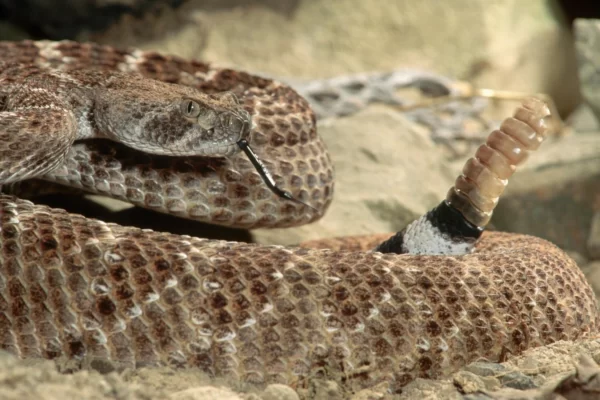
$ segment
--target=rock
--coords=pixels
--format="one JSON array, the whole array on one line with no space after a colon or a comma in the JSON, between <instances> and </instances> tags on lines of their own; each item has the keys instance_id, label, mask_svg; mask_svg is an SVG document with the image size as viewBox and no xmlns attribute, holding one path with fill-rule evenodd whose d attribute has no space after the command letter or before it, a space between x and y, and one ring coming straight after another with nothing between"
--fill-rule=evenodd
<instances>
[{"instance_id":1,"label":"rock","mask_svg":"<svg viewBox=\"0 0 600 400\"><path fill-rule=\"evenodd\" d=\"M457 391L452 382L445 380L431 380L418 378L403 388L402 394L398 396L398 400L410 400L414 399L431 400L461 400L462 396Z\"/></svg>"},{"instance_id":2,"label":"rock","mask_svg":"<svg viewBox=\"0 0 600 400\"><path fill-rule=\"evenodd\" d=\"M6 1L1 2L8 19L22 29L30 32L34 35L57 40L73 37L82 32L106 29L111 24L117 21L120 16L129 13L136 15L140 15L146 12L155 11L164 6L181 4L182 0L96 0L92 1L84 0L22 0L18 2Z\"/></svg>"},{"instance_id":3,"label":"rock","mask_svg":"<svg viewBox=\"0 0 600 400\"><path fill-rule=\"evenodd\" d=\"M501 364L497 363L485 362L474 362L464 367L464 370L483 377L496 376L500 375L506 372L507 368Z\"/></svg>"},{"instance_id":4,"label":"rock","mask_svg":"<svg viewBox=\"0 0 600 400\"><path fill-rule=\"evenodd\" d=\"M180 392L184 392L190 389L196 389L202 387L213 387L228 388L232 385L225 380L215 380L211 379L204 373L197 369L192 368L188 369L174 369L165 367L159 368L141 368L133 370L127 370L123 373L123 377L129 384L135 384L154 391L164 391L171 394Z\"/></svg>"},{"instance_id":5,"label":"rock","mask_svg":"<svg viewBox=\"0 0 600 400\"><path fill-rule=\"evenodd\" d=\"M499 378L501 383L503 386L521 390L536 388L537 386L534 382L532 378L527 376L520 372L511 372L505 375L503 375Z\"/></svg>"},{"instance_id":6,"label":"rock","mask_svg":"<svg viewBox=\"0 0 600 400\"><path fill-rule=\"evenodd\" d=\"M589 339L576 342L558 342L550 345L528 350L523 354L498 365L502 371L510 371L498 377L503 386L495 390L481 389L465 395L464 400L514 400L528 399L528 400L557 398L590 399L597 398L598 378L600 370L592 359L600 357L600 339ZM493 363L489 363L490 368L479 369L487 375L493 368ZM470 365L454 376L461 376L466 368L477 370ZM572 397L586 392L589 397Z\"/></svg>"},{"instance_id":7,"label":"rock","mask_svg":"<svg viewBox=\"0 0 600 400\"><path fill-rule=\"evenodd\" d=\"M506 0L494 3L465 0L438 1L380 0L375 8L371 3L360 0L329 1L301 0L262 1L232 0L193 0L174 10L165 9L159 14L147 14L140 17L126 16L104 33L79 37L106 43L172 52L184 57L200 58L280 77L319 78L368 71L388 71L404 66L417 66L445 75L473 81L477 86L534 93L545 92L557 100L560 111L566 114L574 109L579 101L574 45L569 31L556 0Z\"/></svg>"},{"instance_id":8,"label":"rock","mask_svg":"<svg viewBox=\"0 0 600 400\"><path fill-rule=\"evenodd\" d=\"M388 387L387 383L383 383L371 388L361 390L351 396L349 400L377 400L381 399L382 400L386 399Z\"/></svg>"},{"instance_id":9,"label":"rock","mask_svg":"<svg viewBox=\"0 0 600 400\"><path fill-rule=\"evenodd\" d=\"M600 261L595 261L586 265L582 268L587 280L592 287L597 298L600 298Z\"/></svg>"},{"instance_id":10,"label":"rock","mask_svg":"<svg viewBox=\"0 0 600 400\"><path fill-rule=\"evenodd\" d=\"M261 400L299 400L298 394L290 387L286 385L280 384L272 384L268 385L260 396Z\"/></svg>"},{"instance_id":11,"label":"rock","mask_svg":"<svg viewBox=\"0 0 600 400\"><path fill-rule=\"evenodd\" d=\"M566 120L566 124L571 127L574 133L581 133L596 132L600 131L600 120L597 118L592 109L588 104L582 102L576 109Z\"/></svg>"},{"instance_id":12,"label":"rock","mask_svg":"<svg viewBox=\"0 0 600 400\"><path fill-rule=\"evenodd\" d=\"M580 253L575 251L571 251L567 250L567 254L576 262L579 267L583 270L584 266L588 264L589 260L584 255Z\"/></svg>"},{"instance_id":13,"label":"rock","mask_svg":"<svg viewBox=\"0 0 600 400\"><path fill-rule=\"evenodd\" d=\"M151 389L135 384L125 382L120 376L114 373L102 375L94 371L79 371L72 374L62 374L57 371L54 363L50 361L32 360L19 360L4 352L0 352L0 398L4 400L38 399L43 400L70 399L82 399L107 400L111 399L136 400L164 399L168 397L167 392L159 389Z\"/></svg>"},{"instance_id":14,"label":"rock","mask_svg":"<svg viewBox=\"0 0 600 400\"><path fill-rule=\"evenodd\" d=\"M572 373L579 360L582 355L589 355L596 360L600 360L600 340L596 339L588 339L574 342L568 341L559 341L549 345L527 350L522 354L509 360L503 364L509 369L516 371L520 371L532 377L540 376L547 380L553 376Z\"/></svg>"},{"instance_id":15,"label":"rock","mask_svg":"<svg viewBox=\"0 0 600 400\"><path fill-rule=\"evenodd\" d=\"M29 36L15 25L4 21L0 21L0 36L1 40L22 40L29 39Z\"/></svg>"},{"instance_id":16,"label":"rock","mask_svg":"<svg viewBox=\"0 0 600 400\"><path fill-rule=\"evenodd\" d=\"M305 240L340 236L397 231L441 201L460 169L452 171L447 167L440 149L433 144L424 131L395 112L374 107L347 118L322 121L319 128L330 152L335 166L336 179L334 200L326 215L320 220L307 226L282 229L263 229L252 231L254 240L261 243L294 244Z\"/></svg>"},{"instance_id":17,"label":"rock","mask_svg":"<svg viewBox=\"0 0 600 400\"><path fill-rule=\"evenodd\" d=\"M600 212L596 212L592 217L591 226L589 234L587 241L587 247L588 253L591 259L594 260L600 259Z\"/></svg>"},{"instance_id":18,"label":"rock","mask_svg":"<svg viewBox=\"0 0 600 400\"><path fill-rule=\"evenodd\" d=\"M454 385L460 388L461 392L466 393L471 393L486 389L486 385L483 380L483 379L471 372L462 370L464 371L460 371L453 376L453 381ZM496 386L497 387L501 386L498 383Z\"/></svg>"},{"instance_id":19,"label":"rock","mask_svg":"<svg viewBox=\"0 0 600 400\"><path fill-rule=\"evenodd\" d=\"M242 397L228 389L206 386L208 387L196 387L173 393L167 398L170 400L242 400Z\"/></svg>"},{"instance_id":20,"label":"rock","mask_svg":"<svg viewBox=\"0 0 600 400\"><path fill-rule=\"evenodd\" d=\"M576 51L579 67L579 75L581 92L586 102L595 114L597 121L600 121L600 23L600 19L596 20L588 19L576 19L574 24L576 43Z\"/></svg>"},{"instance_id":21,"label":"rock","mask_svg":"<svg viewBox=\"0 0 600 400\"><path fill-rule=\"evenodd\" d=\"M593 359L588 354L584 354L579 357L579 361L573 363L572 370L568 373L556 374L545 379L545 383L542 387L533 389L521 390L510 388L504 388L494 391L482 391L475 393L466 395L463 400L535 400L558 399L571 399L590 400L598 398L598 394L600 391L600 369Z\"/></svg>"},{"instance_id":22,"label":"rock","mask_svg":"<svg viewBox=\"0 0 600 400\"><path fill-rule=\"evenodd\" d=\"M536 153L532 154L529 161L517 171L510 181L504 194L501 198L491 221L497 230L530 234L547 239L565 249L587 255L587 244L592 218L597 209L597 200L600 195L600 135L596 132L569 136L558 139L551 139L544 143ZM454 171L465 161L454 163Z\"/></svg>"},{"instance_id":23,"label":"rock","mask_svg":"<svg viewBox=\"0 0 600 400\"><path fill-rule=\"evenodd\" d=\"M576 373L567 377L560 382L554 390L555 393L561 394L564 398L591 399L597 398L600 391L600 368L590 356L585 354L580 357L579 363L576 368Z\"/></svg>"}]
</instances>

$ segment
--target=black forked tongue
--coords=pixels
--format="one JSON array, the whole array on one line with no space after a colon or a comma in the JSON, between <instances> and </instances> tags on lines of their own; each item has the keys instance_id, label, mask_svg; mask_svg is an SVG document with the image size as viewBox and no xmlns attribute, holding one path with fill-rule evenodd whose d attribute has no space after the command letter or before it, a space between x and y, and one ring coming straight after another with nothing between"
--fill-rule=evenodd
<instances>
[{"instance_id":1,"label":"black forked tongue","mask_svg":"<svg viewBox=\"0 0 600 400\"><path fill-rule=\"evenodd\" d=\"M294 197L290 192L280 189L276 184L273 178L265 166L258 158L251 148L247 140L241 138L237 143L240 148L245 154L253 165L268 188L279 197L301 204L310 208L317 212L319 211L313 207Z\"/></svg>"}]
</instances>

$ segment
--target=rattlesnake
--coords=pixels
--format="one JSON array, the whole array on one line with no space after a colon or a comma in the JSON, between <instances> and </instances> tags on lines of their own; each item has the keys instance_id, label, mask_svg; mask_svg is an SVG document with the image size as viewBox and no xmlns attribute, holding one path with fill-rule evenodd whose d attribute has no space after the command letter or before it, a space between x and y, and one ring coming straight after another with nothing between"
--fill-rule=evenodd
<instances>
[{"instance_id":1,"label":"rattlesnake","mask_svg":"<svg viewBox=\"0 0 600 400\"><path fill-rule=\"evenodd\" d=\"M475 359L494 360L561 339L572 340L595 333L599 322L594 294L574 262L551 243L528 236L497 233L484 235L476 244L475 253L457 256L390 254L368 251L358 244L354 250L269 246L202 239L109 224L0 194L0 347L23 357L69 358L84 364L106 359L122 367L161 365L200 368L209 374L257 384L280 381L297 387L321 375L344 382L349 390L387 382L390 392L398 392L415 377L440 377ZM330 158L315 129L315 118L307 103L289 87L241 72L156 54L69 42L28 42L0 43L0 59L7 61L0 72L0 174L5 182L43 174L42 179L113 196L152 209L194 219L245 228L287 226L316 220L329 206L333 189L333 171ZM116 142L55 138L56 148L48 148L47 139L74 123L82 136L97 129L111 139L111 130L132 125L124 119L103 119L112 108L141 122L151 112L156 88L171 88L137 78L134 74L198 88L205 92L206 107L226 102L228 106L202 121L202 129L214 128L215 116L232 109L239 120L211 147L227 157L187 158L144 154ZM443 204L460 210L475 237L479 235L504 184L516 163L483 151L478 157L490 164L485 168L471 160L465 170ZM279 198L266 188L251 164L230 145L246 134L278 184L311 207ZM429 235L432 218L438 208L409 227L410 241L399 235L382 245L420 251L419 232ZM473 242L437 237L439 245L469 250ZM139 79L145 89L132 93L122 88ZM70 84L77 96L67 97L57 83ZM240 105L226 96L209 94L231 90L240 100ZM103 71L131 73L104 80ZM177 111L172 112L157 132L163 132ZM252 118L252 131L245 129L245 112ZM28 154L57 155L49 158L28 158ZM190 112L189 102L179 112ZM151 140L169 141L159 135ZM118 79L131 75L131 82Z\"/></svg>"}]
</instances>

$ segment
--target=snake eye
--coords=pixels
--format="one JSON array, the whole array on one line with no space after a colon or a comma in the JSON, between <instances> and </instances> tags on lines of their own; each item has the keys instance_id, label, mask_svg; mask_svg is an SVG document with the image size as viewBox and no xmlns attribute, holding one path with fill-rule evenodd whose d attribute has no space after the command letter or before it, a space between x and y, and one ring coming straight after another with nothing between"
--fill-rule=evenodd
<instances>
[{"instance_id":1,"label":"snake eye","mask_svg":"<svg viewBox=\"0 0 600 400\"><path fill-rule=\"evenodd\" d=\"M197 118L200 113L201 108L199 104L197 102L190 99L185 99L181 104L181 110L185 117L190 118Z\"/></svg>"}]
</instances>

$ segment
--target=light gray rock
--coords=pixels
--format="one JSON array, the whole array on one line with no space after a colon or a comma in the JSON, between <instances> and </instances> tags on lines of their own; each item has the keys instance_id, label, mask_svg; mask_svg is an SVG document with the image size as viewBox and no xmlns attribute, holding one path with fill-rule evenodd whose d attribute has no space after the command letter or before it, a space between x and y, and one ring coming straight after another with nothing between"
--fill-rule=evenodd
<instances>
[{"instance_id":1,"label":"light gray rock","mask_svg":"<svg viewBox=\"0 0 600 400\"><path fill-rule=\"evenodd\" d=\"M471 393L487 389L486 384L482 378L473 373L468 371L463 370L453 375L453 382L455 386L460 388L462 393ZM499 382L496 382L495 388L501 387L500 386Z\"/></svg>"},{"instance_id":2,"label":"light gray rock","mask_svg":"<svg viewBox=\"0 0 600 400\"><path fill-rule=\"evenodd\" d=\"M518 371L514 371L516 372L511 372L505 375L502 375L499 379L502 385L506 387L522 390L537 388L537 386L532 378Z\"/></svg>"},{"instance_id":3,"label":"light gray rock","mask_svg":"<svg viewBox=\"0 0 600 400\"><path fill-rule=\"evenodd\" d=\"M596 115L597 120L600 120L600 19L576 19L574 23L576 42L576 48L581 92L586 102Z\"/></svg>"},{"instance_id":4,"label":"light gray rock","mask_svg":"<svg viewBox=\"0 0 600 400\"><path fill-rule=\"evenodd\" d=\"M408 384L403 390L402 394L397 398L400 400L410 400L414 399L433 400L459 400L463 398L458 392L451 381L447 380L431 380L419 378Z\"/></svg>"},{"instance_id":5,"label":"light gray rock","mask_svg":"<svg viewBox=\"0 0 600 400\"><path fill-rule=\"evenodd\" d=\"M480 87L536 93L548 93L557 101L560 112L568 113L576 107L580 98L577 79L564 79L577 74L574 45L566 20L561 14L557 0L508 0L498 1L448 0L378 0L376 6L365 0L260 0L191 0L175 11L164 10L161 15L124 18L104 33L87 38L107 44L139 46L145 49L168 51L184 57L202 58L222 64L233 65L279 77L321 78L368 71L388 71L402 67L415 66L445 75L468 80Z\"/></svg>"},{"instance_id":6,"label":"light gray rock","mask_svg":"<svg viewBox=\"0 0 600 400\"><path fill-rule=\"evenodd\" d=\"M600 212L596 212L593 216L591 221L591 225L589 233L587 240L587 248L589 256L592 260L596 260L600 259Z\"/></svg>"},{"instance_id":7,"label":"light gray rock","mask_svg":"<svg viewBox=\"0 0 600 400\"><path fill-rule=\"evenodd\" d=\"M583 267L589 263L589 261L587 257L580 253L575 251L571 251L567 250L567 254L576 262L579 267L583 269Z\"/></svg>"},{"instance_id":8,"label":"light gray rock","mask_svg":"<svg viewBox=\"0 0 600 400\"><path fill-rule=\"evenodd\" d=\"M496 376L506 373L507 368L501 364L497 363L485 362L474 362L464 367L464 370L483 377Z\"/></svg>"},{"instance_id":9,"label":"light gray rock","mask_svg":"<svg viewBox=\"0 0 600 400\"><path fill-rule=\"evenodd\" d=\"M572 114L568 116L565 122L572 130L575 133L600 132L600 120L597 118L592 109L587 103L584 102L577 107L577 108Z\"/></svg>"},{"instance_id":10,"label":"light gray rock","mask_svg":"<svg viewBox=\"0 0 600 400\"><path fill-rule=\"evenodd\" d=\"M102 375L94 371L83 370L70 374L59 373L54 362L45 360L19 360L4 351L0 351L0 399L5 400L37 399L42 400L73 399L88 399L107 400L112 399L137 400L168 399L168 392L155 388L151 389L140 385L125 382L122 377L114 373Z\"/></svg>"},{"instance_id":11,"label":"light gray rock","mask_svg":"<svg viewBox=\"0 0 600 400\"><path fill-rule=\"evenodd\" d=\"M205 386L203 387L194 387L173 393L168 396L168 400L242 400L242 397L228 389L209 386ZM287 400L287 398L282 398L282 400Z\"/></svg>"},{"instance_id":12,"label":"light gray rock","mask_svg":"<svg viewBox=\"0 0 600 400\"><path fill-rule=\"evenodd\" d=\"M585 275L587 280L592 287L597 298L600 298L600 261L594 261L585 265L582 269Z\"/></svg>"},{"instance_id":13,"label":"light gray rock","mask_svg":"<svg viewBox=\"0 0 600 400\"><path fill-rule=\"evenodd\" d=\"M260 396L261 400L299 400L298 394L290 387L286 385L280 384L272 384L267 386Z\"/></svg>"}]
</instances>

